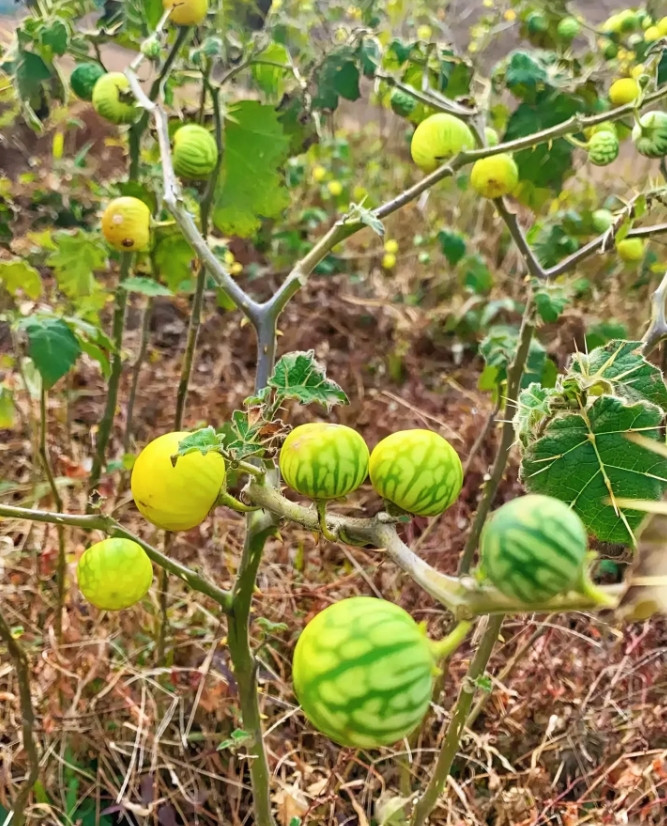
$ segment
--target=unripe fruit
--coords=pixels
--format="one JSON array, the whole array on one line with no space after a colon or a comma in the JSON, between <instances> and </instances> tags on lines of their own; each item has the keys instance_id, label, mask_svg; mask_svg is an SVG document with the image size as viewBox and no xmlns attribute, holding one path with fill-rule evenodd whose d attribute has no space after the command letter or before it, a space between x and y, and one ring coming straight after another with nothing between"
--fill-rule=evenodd
<instances>
[{"instance_id":1,"label":"unripe fruit","mask_svg":"<svg viewBox=\"0 0 667 826\"><path fill-rule=\"evenodd\" d=\"M620 147L618 139L615 134L607 131L601 131L593 134L588 143L588 156L590 161L594 164L600 166L605 166L613 162L618 156Z\"/></svg>"},{"instance_id":2,"label":"unripe fruit","mask_svg":"<svg viewBox=\"0 0 667 826\"><path fill-rule=\"evenodd\" d=\"M70 85L74 93L81 99L87 101L92 101L94 87L99 79L106 73L102 66L97 63L89 62L79 64L75 67L70 76Z\"/></svg>"},{"instance_id":3,"label":"unripe fruit","mask_svg":"<svg viewBox=\"0 0 667 826\"><path fill-rule=\"evenodd\" d=\"M82 555L77 566L77 579L80 590L87 601L103 610L122 610L139 602L149 590L153 576L152 563L139 543L123 538L108 538L89 547Z\"/></svg>"},{"instance_id":4,"label":"unripe fruit","mask_svg":"<svg viewBox=\"0 0 667 826\"><path fill-rule=\"evenodd\" d=\"M632 140L638 152L648 157L657 158L667 155L667 112L657 110L644 113L632 129Z\"/></svg>"},{"instance_id":5,"label":"unripe fruit","mask_svg":"<svg viewBox=\"0 0 667 826\"><path fill-rule=\"evenodd\" d=\"M207 517L222 490L225 479L225 463L223 457L217 452L202 454L199 450L177 458L176 466L172 464L171 457L178 453L178 445L189 433L176 431L164 434L147 444L137 458L132 469L131 490L135 504L144 517L159 528L171 531L188 530L202 523Z\"/></svg>"},{"instance_id":6,"label":"unripe fruit","mask_svg":"<svg viewBox=\"0 0 667 826\"><path fill-rule=\"evenodd\" d=\"M490 147L499 145L500 139L497 131L491 127L485 127L485 137L486 145Z\"/></svg>"},{"instance_id":7,"label":"unripe fruit","mask_svg":"<svg viewBox=\"0 0 667 826\"><path fill-rule=\"evenodd\" d=\"M602 51L603 57L607 60L612 60L616 58L618 54L618 46L614 42L609 40L610 41L606 41L602 47Z\"/></svg>"},{"instance_id":8,"label":"unripe fruit","mask_svg":"<svg viewBox=\"0 0 667 826\"><path fill-rule=\"evenodd\" d=\"M630 263L639 261L643 259L645 249L645 245L642 239L638 238L626 238L615 243L618 254L622 261Z\"/></svg>"},{"instance_id":9,"label":"unripe fruit","mask_svg":"<svg viewBox=\"0 0 667 826\"><path fill-rule=\"evenodd\" d=\"M414 96L400 89L395 89L392 93L390 99L390 106L394 113L400 116L405 117L409 116L416 108L417 102Z\"/></svg>"},{"instance_id":10,"label":"unripe fruit","mask_svg":"<svg viewBox=\"0 0 667 826\"><path fill-rule=\"evenodd\" d=\"M518 167L510 154L503 153L476 161L471 170L470 182L472 187L478 194L488 198L498 198L510 194L517 186L519 179Z\"/></svg>"},{"instance_id":11,"label":"unripe fruit","mask_svg":"<svg viewBox=\"0 0 667 826\"><path fill-rule=\"evenodd\" d=\"M412 429L393 433L379 442L371 453L369 468L372 485L378 494L404 511L423 516L435 516L445 511L458 497L463 483L463 470L459 456L449 442L435 432L424 429Z\"/></svg>"},{"instance_id":12,"label":"unripe fruit","mask_svg":"<svg viewBox=\"0 0 667 826\"><path fill-rule=\"evenodd\" d=\"M173 164L175 173L180 177L187 180L204 180L208 178L215 168L218 160L218 150L214 136L205 128L197 124L186 124L177 130L173 139Z\"/></svg>"},{"instance_id":13,"label":"unripe fruit","mask_svg":"<svg viewBox=\"0 0 667 826\"><path fill-rule=\"evenodd\" d=\"M355 490L364 482L368 473L369 451L363 437L352 428L332 423L308 423L297 427L289 434L282 446L279 458L280 471L285 481L293 490L312 499L321 501L343 497Z\"/></svg>"},{"instance_id":14,"label":"unripe fruit","mask_svg":"<svg viewBox=\"0 0 667 826\"><path fill-rule=\"evenodd\" d=\"M540 34L545 33L548 29L548 20L545 16L538 12L533 12L528 17L526 21L527 29L530 34Z\"/></svg>"},{"instance_id":15,"label":"unripe fruit","mask_svg":"<svg viewBox=\"0 0 667 826\"><path fill-rule=\"evenodd\" d=\"M432 172L444 161L460 152L474 147L475 141L472 132L463 121L447 113L438 113L428 117L418 125L413 135L411 143L411 152L412 158L416 165L426 172Z\"/></svg>"},{"instance_id":16,"label":"unripe fruit","mask_svg":"<svg viewBox=\"0 0 667 826\"><path fill-rule=\"evenodd\" d=\"M332 180L327 184L327 188L329 192L332 196L337 197L343 193L343 187L340 181Z\"/></svg>"},{"instance_id":17,"label":"unripe fruit","mask_svg":"<svg viewBox=\"0 0 667 826\"><path fill-rule=\"evenodd\" d=\"M117 124L130 124L138 117L139 111L132 96L128 79L122 72L111 72L102 75L95 84L92 95L92 101L95 111L111 122Z\"/></svg>"},{"instance_id":18,"label":"unripe fruit","mask_svg":"<svg viewBox=\"0 0 667 826\"><path fill-rule=\"evenodd\" d=\"M561 19L557 27L557 33L559 38L568 42L573 40L579 33L581 29L581 25L577 19L571 16Z\"/></svg>"},{"instance_id":19,"label":"unripe fruit","mask_svg":"<svg viewBox=\"0 0 667 826\"><path fill-rule=\"evenodd\" d=\"M398 252L399 246L398 242L394 239L387 239L384 244L384 249L387 253L394 254Z\"/></svg>"},{"instance_id":20,"label":"unripe fruit","mask_svg":"<svg viewBox=\"0 0 667 826\"><path fill-rule=\"evenodd\" d=\"M382 259L382 267L385 269L391 269L395 267L397 261L395 253L386 252Z\"/></svg>"},{"instance_id":21,"label":"unripe fruit","mask_svg":"<svg viewBox=\"0 0 667 826\"><path fill-rule=\"evenodd\" d=\"M142 201L132 196L124 196L111 201L103 213L101 224L104 237L115 249L125 252L132 252L141 251L149 247L150 237L150 223L151 215L149 207Z\"/></svg>"},{"instance_id":22,"label":"unripe fruit","mask_svg":"<svg viewBox=\"0 0 667 826\"><path fill-rule=\"evenodd\" d=\"M627 104L635 100L640 93L640 87L636 80L632 78L622 78L615 81L611 86L609 90L609 98L612 103L617 106Z\"/></svg>"},{"instance_id":23,"label":"unripe fruit","mask_svg":"<svg viewBox=\"0 0 667 826\"><path fill-rule=\"evenodd\" d=\"M593 212L591 218L593 227L596 231L601 233L606 231L612 226L614 219L612 212L606 209L598 209Z\"/></svg>"},{"instance_id":24,"label":"unripe fruit","mask_svg":"<svg viewBox=\"0 0 667 826\"><path fill-rule=\"evenodd\" d=\"M180 26L196 26L203 22L208 12L208 0L163 0L163 6L164 10L173 9L170 16L170 20L174 23Z\"/></svg>"}]
</instances>

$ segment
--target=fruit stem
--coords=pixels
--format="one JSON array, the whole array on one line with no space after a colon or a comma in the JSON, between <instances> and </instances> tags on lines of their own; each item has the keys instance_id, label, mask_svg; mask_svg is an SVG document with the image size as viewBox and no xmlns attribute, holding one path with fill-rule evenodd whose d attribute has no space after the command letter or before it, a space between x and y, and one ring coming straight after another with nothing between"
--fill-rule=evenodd
<instances>
[{"instance_id":1,"label":"fruit stem","mask_svg":"<svg viewBox=\"0 0 667 826\"><path fill-rule=\"evenodd\" d=\"M597 605L604 607L616 607L617 601L612 597L597 586L592 580L588 568L584 568L581 572L580 577L575 590L589 598Z\"/></svg>"},{"instance_id":2,"label":"fruit stem","mask_svg":"<svg viewBox=\"0 0 667 826\"><path fill-rule=\"evenodd\" d=\"M588 150L590 143L581 141L569 135L564 135L564 139L571 144L581 149Z\"/></svg>"},{"instance_id":3,"label":"fruit stem","mask_svg":"<svg viewBox=\"0 0 667 826\"><path fill-rule=\"evenodd\" d=\"M461 620L447 636L437 641L431 640L431 648L436 661L441 661L451 656L464 641L473 625L473 623L467 620Z\"/></svg>"},{"instance_id":4,"label":"fruit stem","mask_svg":"<svg viewBox=\"0 0 667 826\"><path fill-rule=\"evenodd\" d=\"M327 502L323 500L316 501L316 506L318 515L319 527L322 534L326 539L332 542L337 542L338 538L337 534L330 531L327 526L326 521L326 510Z\"/></svg>"},{"instance_id":5,"label":"fruit stem","mask_svg":"<svg viewBox=\"0 0 667 826\"><path fill-rule=\"evenodd\" d=\"M234 497L226 491L222 491L219 495L217 500L216 505L224 505L232 509L242 513L247 513L257 511L261 509L259 506L251 505L246 505Z\"/></svg>"}]
</instances>

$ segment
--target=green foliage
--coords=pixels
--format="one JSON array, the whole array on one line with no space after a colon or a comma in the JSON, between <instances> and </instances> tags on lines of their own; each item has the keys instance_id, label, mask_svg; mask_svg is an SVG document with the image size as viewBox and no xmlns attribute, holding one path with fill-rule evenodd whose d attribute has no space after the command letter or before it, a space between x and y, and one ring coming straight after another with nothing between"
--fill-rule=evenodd
<instances>
[{"instance_id":1,"label":"green foliage","mask_svg":"<svg viewBox=\"0 0 667 826\"><path fill-rule=\"evenodd\" d=\"M42 291L42 284L39 272L22 259L16 259L9 261L0 261L0 283L12 296L16 296L21 292L29 298L38 299Z\"/></svg>"},{"instance_id":2,"label":"green foliage","mask_svg":"<svg viewBox=\"0 0 667 826\"><path fill-rule=\"evenodd\" d=\"M497 324L491 327L484 339L480 342L479 350L485 361L486 366L480 377L479 384L480 389L498 391L498 387L507 380L507 371L514 359L517 350L519 339L519 328L513 325ZM548 360L545 348L538 340L532 338L530 346L526 367L521 380L521 388L526 387L532 382L547 382L552 363Z\"/></svg>"},{"instance_id":3,"label":"green foliage","mask_svg":"<svg viewBox=\"0 0 667 826\"><path fill-rule=\"evenodd\" d=\"M99 289L94 273L107 268L108 248L97 234L88 233L82 230L78 230L72 234L65 232L55 232L49 247L53 250L45 262L52 267L59 287L65 295L73 299L89 296Z\"/></svg>"},{"instance_id":4,"label":"green foliage","mask_svg":"<svg viewBox=\"0 0 667 826\"><path fill-rule=\"evenodd\" d=\"M338 384L326 376L325 368L315 360L313 350L305 352L295 352L286 354L276 364L273 374L268 381L268 388L272 389L277 397L282 400L293 399L304 405L315 403L320 404L328 410L336 404L349 404L348 397Z\"/></svg>"},{"instance_id":5,"label":"green foliage","mask_svg":"<svg viewBox=\"0 0 667 826\"><path fill-rule=\"evenodd\" d=\"M443 254L451 265L455 265L462 259L466 252L466 242L464 237L459 233L445 229L441 229L436 236Z\"/></svg>"},{"instance_id":6,"label":"green foliage","mask_svg":"<svg viewBox=\"0 0 667 826\"><path fill-rule=\"evenodd\" d=\"M66 374L76 361L81 352L80 344L68 325L62 319L32 316L20 320L19 329L26 334L28 342L27 352L40 373L45 388L49 389L61 378Z\"/></svg>"}]
</instances>

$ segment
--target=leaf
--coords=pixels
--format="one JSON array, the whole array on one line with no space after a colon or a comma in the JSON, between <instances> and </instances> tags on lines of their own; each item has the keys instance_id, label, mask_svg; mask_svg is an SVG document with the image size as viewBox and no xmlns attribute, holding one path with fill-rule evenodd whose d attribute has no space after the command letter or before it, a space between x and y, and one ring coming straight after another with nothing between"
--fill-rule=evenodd
<instances>
[{"instance_id":1,"label":"leaf","mask_svg":"<svg viewBox=\"0 0 667 826\"><path fill-rule=\"evenodd\" d=\"M95 271L106 269L108 260L106 247L99 236L79 229L72 233L61 231L53 235L54 250L46 260L47 265L53 267L56 280L63 293L70 298L78 298L92 295L99 287L94 275Z\"/></svg>"},{"instance_id":2,"label":"leaf","mask_svg":"<svg viewBox=\"0 0 667 826\"><path fill-rule=\"evenodd\" d=\"M17 89L22 100L29 103L40 95L43 83L51 78L51 70L40 56L31 52L20 49L15 74Z\"/></svg>"},{"instance_id":3,"label":"leaf","mask_svg":"<svg viewBox=\"0 0 667 826\"><path fill-rule=\"evenodd\" d=\"M66 53L69 41L69 29L62 20L55 18L45 24L41 30L41 42L46 46L52 50L54 54L61 56Z\"/></svg>"},{"instance_id":4,"label":"leaf","mask_svg":"<svg viewBox=\"0 0 667 826\"><path fill-rule=\"evenodd\" d=\"M529 89L535 89L538 85L543 84L547 81L547 73L544 67L529 54L522 51L515 51L509 57L505 73L505 81L508 88L516 93L521 92L521 89L516 87L526 87Z\"/></svg>"},{"instance_id":5,"label":"leaf","mask_svg":"<svg viewBox=\"0 0 667 826\"><path fill-rule=\"evenodd\" d=\"M10 429L14 426L15 411L15 407L12 390L4 384L0 384L0 429Z\"/></svg>"},{"instance_id":6,"label":"leaf","mask_svg":"<svg viewBox=\"0 0 667 826\"><path fill-rule=\"evenodd\" d=\"M23 292L26 296L34 300L38 299L42 291L42 284L40 274L36 269L20 259L15 259L10 261L0 261L0 282L11 295L16 296L19 291Z\"/></svg>"},{"instance_id":7,"label":"leaf","mask_svg":"<svg viewBox=\"0 0 667 826\"><path fill-rule=\"evenodd\" d=\"M357 53L363 75L370 78L374 77L376 72L380 65L382 54L381 48L376 38L372 37L365 37L360 44Z\"/></svg>"},{"instance_id":8,"label":"leaf","mask_svg":"<svg viewBox=\"0 0 667 826\"><path fill-rule=\"evenodd\" d=\"M261 52L256 57L257 62L263 60L283 65L287 68L271 65L253 62L251 68L253 78L261 90L269 97L275 99L280 99L285 89L285 78L289 71L290 56L286 47L282 43L272 42Z\"/></svg>"},{"instance_id":9,"label":"leaf","mask_svg":"<svg viewBox=\"0 0 667 826\"><path fill-rule=\"evenodd\" d=\"M381 220L377 218L373 211L365 208L357 204L352 204L350 211L350 217L352 221L359 221L370 228L382 239L385 235L385 229Z\"/></svg>"},{"instance_id":10,"label":"leaf","mask_svg":"<svg viewBox=\"0 0 667 826\"><path fill-rule=\"evenodd\" d=\"M258 428L250 424L247 413L235 409L230 420L224 423L220 429L219 435L225 450L233 454L234 458L241 459L262 454L263 450Z\"/></svg>"},{"instance_id":11,"label":"leaf","mask_svg":"<svg viewBox=\"0 0 667 826\"><path fill-rule=\"evenodd\" d=\"M312 105L319 109L336 110L340 97L353 101L360 97L359 81L360 75L353 49L347 45L338 50L329 54L324 60L316 73L314 81L317 85L317 91L313 96Z\"/></svg>"},{"instance_id":12,"label":"leaf","mask_svg":"<svg viewBox=\"0 0 667 826\"><path fill-rule=\"evenodd\" d=\"M284 133L275 108L252 101L243 101L229 109L229 117L225 123L225 150L223 164L215 197L214 223L219 230L226 234L250 237L261 226L261 219L277 217L289 204L290 197L280 169L289 151L289 139Z\"/></svg>"},{"instance_id":13,"label":"leaf","mask_svg":"<svg viewBox=\"0 0 667 826\"><path fill-rule=\"evenodd\" d=\"M314 350L304 352L294 352L286 354L277 363L273 374L268 381L268 385L276 390L277 395L284 399L297 399L301 404L320 403L328 409L334 404L349 404L348 397L339 385L326 377L325 369L314 359Z\"/></svg>"},{"instance_id":14,"label":"leaf","mask_svg":"<svg viewBox=\"0 0 667 826\"><path fill-rule=\"evenodd\" d=\"M466 252L466 242L464 237L458 233L444 229L437 233L437 239L443 253L451 265L456 265L464 256Z\"/></svg>"},{"instance_id":15,"label":"leaf","mask_svg":"<svg viewBox=\"0 0 667 826\"><path fill-rule=\"evenodd\" d=\"M613 388L613 393L630 401L647 400L667 411L667 390L661 371L645 359L642 353L642 343L637 341L613 340L587 354L579 353L574 355L568 372L586 377L586 386L594 385L598 381L609 382Z\"/></svg>"},{"instance_id":16,"label":"leaf","mask_svg":"<svg viewBox=\"0 0 667 826\"><path fill-rule=\"evenodd\" d=\"M220 446L220 440L215 430L211 425L191 433L179 442L177 456L182 456L194 452L200 452L204 455L212 450L217 451ZM172 464L176 464L174 457L172 457Z\"/></svg>"},{"instance_id":17,"label":"leaf","mask_svg":"<svg viewBox=\"0 0 667 826\"><path fill-rule=\"evenodd\" d=\"M496 368L495 379L496 383L504 382L507 377L507 370L515 356L519 340L519 328L514 326L500 324L492 326L487 335L479 345L479 351L485 360L488 367ZM530 347L526 367L521 380L521 387L527 387L531 382L540 381L547 360L545 348L537 340L531 339Z\"/></svg>"},{"instance_id":18,"label":"leaf","mask_svg":"<svg viewBox=\"0 0 667 826\"><path fill-rule=\"evenodd\" d=\"M174 294L187 288L192 281L193 275L193 264L195 253L180 232L170 231L164 234L157 232L153 254L153 263L160 278L165 281L168 289Z\"/></svg>"},{"instance_id":19,"label":"leaf","mask_svg":"<svg viewBox=\"0 0 667 826\"><path fill-rule=\"evenodd\" d=\"M561 285L541 285L538 290L534 293L534 297L537 313L544 322L549 323L555 322L560 316L567 305L569 304L570 298L568 291Z\"/></svg>"},{"instance_id":20,"label":"leaf","mask_svg":"<svg viewBox=\"0 0 667 826\"><path fill-rule=\"evenodd\" d=\"M466 288L470 290L477 295L486 295L491 291L494 282L492 274L482 257L478 254L474 254L465 259L462 266L463 272L463 282Z\"/></svg>"},{"instance_id":21,"label":"leaf","mask_svg":"<svg viewBox=\"0 0 667 826\"><path fill-rule=\"evenodd\" d=\"M29 317L21 320L19 327L28 335L28 354L33 361L41 376L46 389L50 388L69 371L76 361L81 352L79 342L63 319Z\"/></svg>"},{"instance_id":22,"label":"leaf","mask_svg":"<svg viewBox=\"0 0 667 826\"><path fill-rule=\"evenodd\" d=\"M120 285L127 291L141 294L148 297L161 296L172 296L174 292L153 279L146 277L134 276L126 279Z\"/></svg>"},{"instance_id":23,"label":"leaf","mask_svg":"<svg viewBox=\"0 0 667 826\"><path fill-rule=\"evenodd\" d=\"M590 406L558 413L545 427L541 436L526 446L522 460L520 476L528 491L553 496L567 503L578 513L589 531L603 541L634 544L633 531L644 517L640 511L615 507L605 502L618 498L659 499L667 487L667 460L626 439L626 432L640 433L651 440L659 441L664 412L656 405L643 401L632 404L610 395L597 397Z\"/></svg>"}]
</instances>

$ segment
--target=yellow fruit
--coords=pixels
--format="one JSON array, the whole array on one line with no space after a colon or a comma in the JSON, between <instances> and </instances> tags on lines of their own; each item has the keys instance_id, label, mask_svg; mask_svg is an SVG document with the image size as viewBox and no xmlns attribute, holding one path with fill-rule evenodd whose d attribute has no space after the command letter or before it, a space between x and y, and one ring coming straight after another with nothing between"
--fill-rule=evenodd
<instances>
[{"instance_id":1,"label":"yellow fruit","mask_svg":"<svg viewBox=\"0 0 667 826\"><path fill-rule=\"evenodd\" d=\"M316 165L312 171L312 177L315 182L321 182L326 176L327 172L325 168L320 165Z\"/></svg>"},{"instance_id":2,"label":"yellow fruit","mask_svg":"<svg viewBox=\"0 0 667 826\"><path fill-rule=\"evenodd\" d=\"M503 16L505 20L509 22L514 22L512 21L516 20L516 16L517 16L515 11L511 9L509 9L504 12Z\"/></svg>"},{"instance_id":3,"label":"yellow fruit","mask_svg":"<svg viewBox=\"0 0 667 826\"><path fill-rule=\"evenodd\" d=\"M208 0L163 0L163 9L173 9L169 19L174 23L180 26L196 26L203 22L208 12Z\"/></svg>"},{"instance_id":4,"label":"yellow fruit","mask_svg":"<svg viewBox=\"0 0 667 826\"><path fill-rule=\"evenodd\" d=\"M639 238L627 238L616 243L616 247L619 257L625 262L636 262L641 261L644 255L645 245L643 240Z\"/></svg>"},{"instance_id":5,"label":"yellow fruit","mask_svg":"<svg viewBox=\"0 0 667 826\"><path fill-rule=\"evenodd\" d=\"M328 190L332 196L336 197L340 195L343 191L343 187L340 181L332 180L327 185Z\"/></svg>"},{"instance_id":6,"label":"yellow fruit","mask_svg":"<svg viewBox=\"0 0 667 826\"><path fill-rule=\"evenodd\" d=\"M77 566L77 579L80 590L87 601L103 610L121 610L137 603L145 596L152 582L153 570L151 562L144 550L137 542L123 538L108 538L89 547L82 555Z\"/></svg>"},{"instance_id":7,"label":"yellow fruit","mask_svg":"<svg viewBox=\"0 0 667 826\"><path fill-rule=\"evenodd\" d=\"M127 77L122 72L110 72L103 75L96 81L92 94L92 101L94 109L104 118L115 124L125 124L132 123L138 116L140 111L135 104Z\"/></svg>"},{"instance_id":8,"label":"yellow fruit","mask_svg":"<svg viewBox=\"0 0 667 826\"><path fill-rule=\"evenodd\" d=\"M178 458L176 465L172 464L171 457L177 453L179 443L187 436L188 432L169 432L153 440L141 451L134 464L131 479L131 490L136 506L145 518L158 527L171 531L188 530L202 523L206 518L217 499L225 480L225 463L221 454L209 452L205 455L197 451Z\"/></svg>"},{"instance_id":9,"label":"yellow fruit","mask_svg":"<svg viewBox=\"0 0 667 826\"><path fill-rule=\"evenodd\" d=\"M464 150L471 149L476 145L472 132L463 121L447 113L438 113L428 117L418 125L413 135L411 143L411 152L412 158L416 165L426 172L434 171L442 162Z\"/></svg>"},{"instance_id":10,"label":"yellow fruit","mask_svg":"<svg viewBox=\"0 0 667 826\"><path fill-rule=\"evenodd\" d=\"M645 30L644 35L644 40L647 42L653 42L660 39L662 35L658 26L651 26Z\"/></svg>"},{"instance_id":11,"label":"yellow fruit","mask_svg":"<svg viewBox=\"0 0 667 826\"><path fill-rule=\"evenodd\" d=\"M645 72L645 68L644 64L639 64L632 68L630 73L632 78L636 80Z\"/></svg>"},{"instance_id":12,"label":"yellow fruit","mask_svg":"<svg viewBox=\"0 0 667 826\"><path fill-rule=\"evenodd\" d=\"M385 269L391 269L395 267L396 263L396 255L392 253L385 253L382 260L382 267Z\"/></svg>"},{"instance_id":13,"label":"yellow fruit","mask_svg":"<svg viewBox=\"0 0 667 826\"><path fill-rule=\"evenodd\" d=\"M399 248L398 242L394 239L387 239L384 244L384 251L390 254L394 254L398 252Z\"/></svg>"},{"instance_id":14,"label":"yellow fruit","mask_svg":"<svg viewBox=\"0 0 667 826\"><path fill-rule=\"evenodd\" d=\"M142 201L129 195L114 199L103 212L101 223L103 235L109 244L118 250L126 252L142 251L149 246L150 238L150 221L151 215L149 207Z\"/></svg>"},{"instance_id":15,"label":"yellow fruit","mask_svg":"<svg viewBox=\"0 0 667 826\"><path fill-rule=\"evenodd\" d=\"M656 25L662 37L663 36L667 36L667 15L658 21Z\"/></svg>"},{"instance_id":16,"label":"yellow fruit","mask_svg":"<svg viewBox=\"0 0 667 826\"><path fill-rule=\"evenodd\" d=\"M417 35L420 40L426 41L430 41L432 34L432 30L431 26L426 24L420 25L417 29Z\"/></svg>"},{"instance_id":17,"label":"yellow fruit","mask_svg":"<svg viewBox=\"0 0 667 826\"><path fill-rule=\"evenodd\" d=\"M471 186L478 194L488 198L498 198L511 193L517 186L519 179L519 174L517 166L511 155L503 153L476 161L472 168L470 179Z\"/></svg>"},{"instance_id":18,"label":"yellow fruit","mask_svg":"<svg viewBox=\"0 0 667 826\"><path fill-rule=\"evenodd\" d=\"M636 99L640 93L640 86L634 78L622 78L615 81L611 86L609 90L609 98L612 104L618 106L630 103Z\"/></svg>"}]
</instances>

